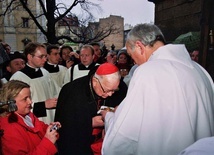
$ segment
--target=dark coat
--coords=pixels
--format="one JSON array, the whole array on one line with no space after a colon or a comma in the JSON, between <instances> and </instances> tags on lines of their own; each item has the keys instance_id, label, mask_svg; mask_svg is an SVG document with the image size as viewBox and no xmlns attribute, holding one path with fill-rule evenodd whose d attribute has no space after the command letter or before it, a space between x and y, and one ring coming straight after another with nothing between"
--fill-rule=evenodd
<instances>
[{"instance_id":1,"label":"dark coat","mask_svg":"<svg viewBox=\"0 0 214 155\"><path fill-rule=\"evenodd\" d=\"M89 84L90 76L86 76L73 81L66 84L62 89L59 95L56 111L55 117L55 121L59 121L63 127L59 131L60 137L57 143L60 155L91 155L92 153L90 146L94 139L92 135L92 117L97 116L97 103L94 99L91 93ZM122 81L119 87L119 91L114 93L112 96L107 98L105 102L105 105L114 107L120 103L124 98L126 96L127 88L126 84Z\"/></svg>"}]
</instances>

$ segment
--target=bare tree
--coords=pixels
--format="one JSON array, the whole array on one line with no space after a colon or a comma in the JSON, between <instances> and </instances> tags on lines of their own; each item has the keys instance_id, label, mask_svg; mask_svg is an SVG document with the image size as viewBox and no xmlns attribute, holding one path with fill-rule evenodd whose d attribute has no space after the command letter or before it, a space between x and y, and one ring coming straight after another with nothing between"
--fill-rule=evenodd
<instances>
[{"instance_id":1,"label":"bare tree","mask_svg":"<svg viewBox=\"0 0 214 155\"><path fill-rule=\"evenodd\" d=\"M60 2L55 0L37 0L39 4L42 11L40 13L33 11L31 7L28 4L29 0L10 0L4 12L2 12L1 16L5 16L7 14L12 12L16 8L21 6L29 14L30 18L41 32L45 35L48 42L53 44L65 41L70 41L76 43L81 43L85 44L94 41L99 41L110 35L114 33L118 33L118 29L113 23L109 23L109 27L101 28L102 27L91 26L87 23L94 22L94 17L90 10L93 8L98 8L96 9L101 10L99 5L88 0L70 0L69 5L62 2L62 0ZM75 7L79 7L83 12L85 18L78 17L73 19L77 19L76 24L77 30L65 19L72 16L74 17L77 16L73 14L72 11ZM64 22L64 28L70 33L63 34L56 34L56 28L61 20ZM41 25L41 18L44 18L46 22L46 26ZM76 37L71 37L71 34ZM95 23L91 25L96 25Z\"/></svg>"}]
</instances>

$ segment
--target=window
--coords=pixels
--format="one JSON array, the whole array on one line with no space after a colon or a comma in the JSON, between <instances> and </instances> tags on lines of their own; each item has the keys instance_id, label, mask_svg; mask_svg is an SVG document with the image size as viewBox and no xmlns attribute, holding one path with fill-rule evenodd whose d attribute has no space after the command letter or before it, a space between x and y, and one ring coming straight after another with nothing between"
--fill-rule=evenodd
<instances>
[{"instance_id":1,"label":"window","mask_svg":"<svg viewBox=\"0 0 214 155\"><path fill-rule=\"evenodd\" d=\"M29 18L23 18L22 16L22 27L24 28L28 28L29 26Z\"/></svg>"},{"instance_id":2,"label":"window","mask_svg":"<svg viewBox=\"0 0 214 155\"><path fill-rule=\"evenodd\" d=\"M28 5L28 0L23 0L23 2L26 4L24 5Z\"/></svg>"}]
</instances>

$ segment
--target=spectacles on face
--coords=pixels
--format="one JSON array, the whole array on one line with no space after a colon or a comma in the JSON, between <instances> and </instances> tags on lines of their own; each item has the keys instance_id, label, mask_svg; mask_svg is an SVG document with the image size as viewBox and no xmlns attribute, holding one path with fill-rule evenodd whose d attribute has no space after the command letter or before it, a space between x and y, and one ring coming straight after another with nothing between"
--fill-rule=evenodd
<instances>
[{"instance_id":1,"label":"spectacles on face","mask_svg":"<svg viewBox=\"0 0 214 155\"><path fill-rule=\"evenodd\" d=\"M93 77L96 79L97 79L98 82L104 94L110 93L110 92L114 93L114 92L119 90L119 88L118 88L114 90L107 90L105 91L101 83L97 77Z\"/></svg>"},{"instance_id":2,"label":"spectacles on face","mask_svg":"<svg viewBox=\"0 0 214 155\"><path fill-rule=\"evenodd\" d=\"M47 55L42 55L36 56L38 55L32 55L33 57L37 57L41 59L45 58L46 59L47 59Z\"/></svg>"}]
</instances>

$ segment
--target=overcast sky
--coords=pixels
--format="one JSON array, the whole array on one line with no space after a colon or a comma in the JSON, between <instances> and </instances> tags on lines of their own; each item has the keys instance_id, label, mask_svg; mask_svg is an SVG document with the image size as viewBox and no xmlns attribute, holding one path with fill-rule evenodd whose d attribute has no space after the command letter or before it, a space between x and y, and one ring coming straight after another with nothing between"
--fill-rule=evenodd
<instances>
[{"instance_id":1,"label":"overcast sky","mask_svg":"<svg viewBox=\"0 0 214 155\"><path fill-rule=\"evenodd\" d=\"M150 2L147 1L149 0L103 0L99 2L103 10L103 12L97 15L100 18L105 18L110 16L111 15L118 15L124 18L124 24L126 24L127 23L132 25L133 26L139 23L145 23L154 22L154 3Z\"/></svg>"},{"instance_id":2,"label":"overcast sky","mask_svg":"<svg viewBox=\"0 0 214 155\"><path fill-rule=\"evenodd\" d=\"M120 16L124 18L124 24L130 24L133 26L140 23L147 23L154 22L154 3L150 2L147 1L149 0L89 0L92 2L100 5L103 11L101 12L95 11L97 10L91 11L94 12L94 16L96 17L96 22L97 20L98 22L99 18L106 18L110 16L111 15L116 15ZM71 1L65 0L57 0L58 2L62 2L68 5L72 4L71 3ZM79 8L77 5L73 11L75 12L74 13L78 15L78 13L77 12L81 11L77 8Z\"/></svg>"}]
</instances>

